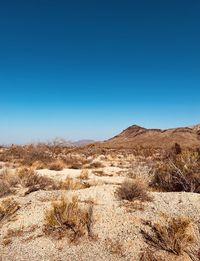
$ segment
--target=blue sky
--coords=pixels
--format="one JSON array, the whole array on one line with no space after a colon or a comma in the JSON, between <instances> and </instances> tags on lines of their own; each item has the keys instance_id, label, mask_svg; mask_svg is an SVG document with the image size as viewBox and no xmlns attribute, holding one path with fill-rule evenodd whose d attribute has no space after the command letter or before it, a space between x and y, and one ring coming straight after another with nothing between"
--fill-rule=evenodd
<instances>
[{"instance_id":1,"label":"blue sky","mask_svg":"<svg viewBox=\"0 0 200 261\"><path fill-rule=\"evenodd\" d=\"M0 143L23 143L42 140L49 140L55 137L62 137L73 140L86 138L97 139L109 138L130 125L137 124L146 127L166 128L200 123L200 10L200 1L170 0L135 1L131 0L75 0L71 1L51 0L5 0L0 2Z\"/></svg>"}]
</instances>

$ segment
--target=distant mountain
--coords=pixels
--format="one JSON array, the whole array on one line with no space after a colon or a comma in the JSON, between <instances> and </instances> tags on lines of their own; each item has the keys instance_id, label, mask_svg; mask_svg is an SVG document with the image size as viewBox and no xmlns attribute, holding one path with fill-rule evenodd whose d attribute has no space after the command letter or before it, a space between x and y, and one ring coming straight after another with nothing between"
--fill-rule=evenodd
<instances>
[{"instance_id":1,"label":"distant mountain","mask_svg":"<svg viewBox=\"0 0 200 261\"><path fill-rule=\"evenodd\" d=\"M183 147L200 147L200 124L195 126L175 128L163 130L159 129L149 129L141 127L137 125L133 125L129 127L123 131L118 135L102 143L103 146L114 148L122 147L123 148L132 148L136 146L152 147L157 148L167 148L172 146L176 143L179 143Z\"/></svg>"},{"instance_id":2,"label":"distant mountain","mask_svg":"<svg viewBox=\"0 0 200 261\"><path fill-rule=\"evenodd\" d=\"M51 142L49 143L52 145L62 146L65 147L63 146L70 147L79 147L84 146L95 143L95 141L93 140L85 140L73 141L69 141L62 138L56 138Z\"/></svg>"},{"instance_id":3,"label":"distant mountain","mask_svg":"<svg viewBox=\"0 0 200 261\"><path fill-rule=\"evenodd\" d=\"M79 146L78 147L84 146L95 143L97 141L91 140L81 140L77 141L71 143L75 146Z\"/></svg>"}]
</instances>

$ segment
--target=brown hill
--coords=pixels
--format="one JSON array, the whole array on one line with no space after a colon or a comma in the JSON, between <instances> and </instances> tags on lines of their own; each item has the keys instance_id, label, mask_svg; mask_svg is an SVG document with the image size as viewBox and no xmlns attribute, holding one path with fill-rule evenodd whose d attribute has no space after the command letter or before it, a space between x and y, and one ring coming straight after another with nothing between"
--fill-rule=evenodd
<instances>
[{"instance_id":1,"label":"brown hill","mask_svg":"<svg viewBox=\"0 0 200 261\"><path fill-rule=\"evenodd\" d=\"M189 147L200 148L200 125L197 125L189 127L185 127L169 129L164 130L158 129L148 129L135 125L133 125L123 131L118 135L102 143L102 145L107 147L114 148L132 148L136 146L140 146L158 148L168 148L172 146L176 143L179 143L183 147Z\"/></svg>"}]
</instances>

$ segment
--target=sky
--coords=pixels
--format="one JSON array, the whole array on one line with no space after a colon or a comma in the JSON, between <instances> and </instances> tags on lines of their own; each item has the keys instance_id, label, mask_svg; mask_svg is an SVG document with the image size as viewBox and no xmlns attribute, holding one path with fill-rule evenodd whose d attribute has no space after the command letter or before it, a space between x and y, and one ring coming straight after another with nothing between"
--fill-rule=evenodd
<instances>
[{"instance_id":1,"label":"sky","mask_svg":"<svg viewBox=\"0 0 200 261\"><path fill-rule=\"evenodd\" d=\"M111 137L134 123L147 128L166 128L191 125L200 123L200 0L194 0L92 0L0 0L0 144L25 143L51 140L56 137L62 137L68 140L90 139L103 140Z\"/></svg>"}]
</instances>

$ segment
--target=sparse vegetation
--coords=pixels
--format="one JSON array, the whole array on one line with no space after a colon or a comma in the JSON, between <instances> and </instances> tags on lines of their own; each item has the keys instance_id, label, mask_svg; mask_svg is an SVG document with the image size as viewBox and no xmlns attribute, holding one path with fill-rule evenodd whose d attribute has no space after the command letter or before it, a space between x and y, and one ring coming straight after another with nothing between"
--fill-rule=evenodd
<instances>
[{"instance_id":1,"label":"sparse vegetation","mask_svg":"<svg viewBox=\"0 0 200 261\"><path fill-rule=\"evenodd\" d=\"M90 168L100 168L104 167L104 164L99 160L93 160L90 164Z\"/></svg>"},{"instance_id":2,"label":"sparse vegetation","mask_svg":"<svg viewBox=\"0 0 200 261\"><path fill-rule=\"evenodd\" d=\"M17 176L11 171L7 169L5 169L1 171L0 178L0 197L6 196L7 195L11 193L12 191L12 187L16 185L17 184L19 180Z\"/></svg>"},{"instance_id":3,"label":"sparse vegetation","mask_svg":"<svg viewBox=\"0 0 200 261\"><path fill-rule=\"evenodd\" d=\"M133 201L137 200L144 201L150 201L151 199L151 198L147 191L148 190L148 186L145 182L140 179L135 179L133 180L128 180L124 181L121 186L117 189L116 194L119 199L124 200Z\"/></svg>"},{"instance_id":4,"label":"sparse vegetation","mask_svg":"<svg viewBox=\"0 0 200 261\"><path fill-rule=\"evenodd\" d=\"M19 197L22 209L17 216L13 215L18 208L13 205L7 209L3 206L4 212L0 225L11 225L8 229L3 229L2 240L3 247L8 248L10 244L15 245L17 236L21 237L21 243L34 240L38 237L44 237L49 236L48 240L65 238L72 242L78 243L82 240L87 243L87 238L92 239L98 239L103 251L104 247L106 255L113 255L113 259L133 258L135 249L129 248L134 236L137 236L143 252L136 252L141 261L162 261L175 255L179 258L188 256L196 261L199 256L199 246L196 242L192 221L178 217L169 207L169 212L166 212L166 205L171 198L171 193L162 193L162 191L177 191L198 192L199 168L199 151L181 149L177 146L167 153L159 154L157 150L149 149L137 153L135 148L131 150L100 149L99 151L94 147L74 149L44 146L38 149L48 155L47 159L41 158L37 152L30 162L25 161L35 150L34 146L22 146L18 148L13 147L14 153L10 157L12 164L2 163L3 167L0 171L0 197L7 199L11 193L15 198ZM32 232L24 221L25 226L23 230L18 222L31 212L32 200L36 207L36 213L32 212L35 219L51 201L51 207L47 207L44 216L44 224L41 217L37 220L41 223L33 226L43 226L43 233L38 229ZM177 211L187 215L191 205L187 205L187 197L191 197L188 204L192 203L191 199L197 200L198 195L192 194L180 193L180 205L177 205ZM155 210L155 222L149 223L142 231L143 237L137 235L142 225L141 218L150 221ZM95 204L95 216L99 221L95 229L102 235L98 238L93 233L93 227L94 221L93 210ZM132 223L128 219L133 216L134 234L128 236ZM116 204L109 201L113 199L113 189L116 199L120 201ZM20 197L38 191L30 196L30 204L29 197L24 199ZM188 206L186 211L181 212L181 205ZM58 200L59 193L66 194L67 198L63 197ZM171 203L179 202L179 197L174 193L175 200ZM109 239L106 238L104 231L109 231ZM120 220L120 215L123 211L124 222ZM195 210L192 214L195 218L199 211ZM124 206L115 212L115 206ZM174 216L173 220L169 218L172 212ZM79 195L80 199L73 197L73 195ZM29 219L30 215L26 223L30 226ZM146 204L154 199L154 203ZM12 222L16 222L16 226L12 226ZM127 237L123 244L120 242ZM71 172L70 168L77 168ZM88 191L82 190L91 187ZM35 171L42 168L46 170ZM47 169L55 170L53 173ZM25 152L30 155L25 157ZM101 225L105 230L101 231ZM17 157L17 150L20 155ZM123 223L123 228L119 227Z\"/></svg>"},{"instance_id":5,"label":"sparse vegetation","mask_svg":"<svg viewBox=\"0 0 200 261\"><path fill-rule=\"evenodd\" d=\"M56 161L51 163L49 167L50 170L54 170L59 171L63 170L65 166L63 162L59 160Z\"/></svg>"},{"instance_id":6,"label":"sparse vegetation","mask_svg":"<svg viewBox=\"0 0 200 261\"><path fill-rule=\"evenodd\" d=\"M0 179L0 197L2 197L8 195L11 191L11 189L9 183L7 182L2 179Z\"/></svg>"},{"instance_id":7,"label":"sparse vegetation","mask_svg":"<svg viewBox=\"0 0 200 261\"><path fill-rule=\"evenodd\" d=\"M0 223L15 213L20 207L18 203L14 200L10 198L9 199L5 199L0 202Z\"/></svg>"},{"instance_id":8,"label":"sparse vegetation","mask_svg":"<svg viewBox=\"0 0 200 261\"><path fill-rule=\"evenodd\" d=\"M151 186L155 188L160 189L164 191L180 191L200 193L200 157L198 153L199 152L191 151L186 150L180 154L176 155L172 158L168 158L167 160L160 162L157 166L155 170L155 175L152 181Z\"/></svg>"},{"instance_id":9,"label":"sparse vegetation","mask_svg":"<svg viewBox=\"0 0 200 261\"><path fill-rule=\"evenodd\" d=\"M167 220L167 224L163 225L159 223L153 224L149 223L148 225L151 229L151 232L147 232L146 230L141 230L141 232L144 238L148 244L159 250L163 250L172 253L176 255L180 255L184 253L185 252L187 253L190 247L192 247L196 241L196 237L192 228L192 220L186 217L174 217Z\"/></svg>"},{"instance_id":10,"label":"sparse vegetation","mask_svg":"<svg viewBox=\"0 0 200 261\"><path fill-rule=\"evenodd\" d=\"M88 188L91 186L88 183L80 181L81 180L75 179L69 177L64 180L65 181L60 182L60 188L64 190L75 190Z\"/></svg>"},{"instance_id":11,"label":"sparse vegetation","mask_svg":"<svg viewBox=\"0 0 200 261\"><path fill-rule=\"evenodd\" d=\"M62 197L61 200L52 203L51 209L47 210L45 214L45 225L44 230L46 234L50 235L54 235L58 238L63 238L61 237L67 236L70 240L74 242L87 233L90 237L91 233L91 229L92 215L91 207L88 211L80 207L79 202L77 197L74 197L70 200L67 198Z\"/></svg>"},{"instance_id":12,"label":"sparse vegetation","mask_svg":"<svg viewBox=\"0 0 200 261\"><path fill-rule=\"evenodd\" d=\"M81 172L80 177L78 177L82 180L88 180L89 176L89 171L87 169L83 169Z\"/></svg>"},{"instance_id":13,"label":"sparse vegetation","mask_svg":"<svg viewBox=\"0 0 200 261\"><path fill-rule=\"evenodd\" d=\"M139 159L137 160L136 160L131 163L131 167L128 173L128 177L134 179L139 178L143 180L145 180L146 183L150 184L154 176L154 171L151 165L153 164L148 164L145 162L141 160L143 159Z\"/></svg>"},{"instance_id":14,"label":"sparse vegetation","mask_svg":"<svg viewBox=\"0 0 200 261\"><path fill-rule=\"evenodd\" d=\"M45 176L38 175L33 169L27 168L18 168L16 172L10 171L12 170L7 170L7 169L2 172L0 176L0 197L5 196L11 193L16 191L16 189L22 187L29 188L26 194L39 190L52 190L59 189L61 185L57 182L53 181L52 179Z\"/></svg>"},{"instance_id":15,"label":"sparse vegetation","mask_svg":"<svg viewBox=\"0 0 200 261\"><path fill-rule=\"evenodd\" d=\"M29 189L32 191L34 191L42 189L43 190L53 190L58 188L58 184L57 184L51 179L45 176L38 175L36 172L31 169L26 168L22 168L18 170L17 174L20 179L21 184L25 187L31 188Z\"/></svg>"}]
</instances>

